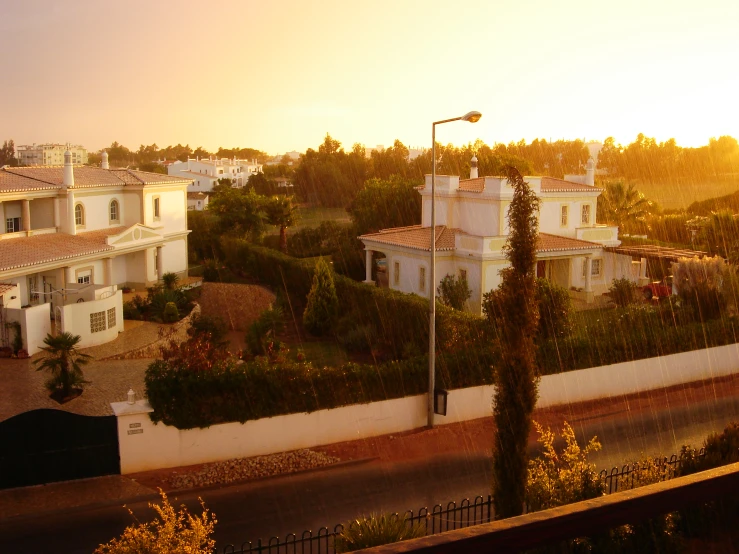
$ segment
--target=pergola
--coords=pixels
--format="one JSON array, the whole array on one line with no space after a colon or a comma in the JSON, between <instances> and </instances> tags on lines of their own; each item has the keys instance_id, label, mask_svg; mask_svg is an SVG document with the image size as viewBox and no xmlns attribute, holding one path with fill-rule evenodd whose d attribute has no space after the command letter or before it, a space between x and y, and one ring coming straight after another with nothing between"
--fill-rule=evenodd
<instances>
[{"instance_id":1,"label":"pergola","mask_svg":"<svg viewBox=\"0 0 739 554\"><path fill-rule=\"evenodd\" d=\"M679 258L691 258L696 257L701 258L707 255L707 252L651 245L644 245L640 246L629 246L607 247L604 250L634 257L677 262Z\"/></svg>"}]
</instances>

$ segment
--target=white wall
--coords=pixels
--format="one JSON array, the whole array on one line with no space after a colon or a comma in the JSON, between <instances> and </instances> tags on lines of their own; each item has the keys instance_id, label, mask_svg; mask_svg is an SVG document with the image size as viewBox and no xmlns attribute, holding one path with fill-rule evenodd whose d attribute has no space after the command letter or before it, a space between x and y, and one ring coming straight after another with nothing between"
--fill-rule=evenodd
<instances>
[{"instance_id":1,"label":"white wall","mask_svg":"<svg viewBox=\"0 0 739 554\"><path fill-rule=\"evenodd\" d=\"M23 342L23 346L31 356L40 351L46 336L51 333L50 304L47 303L36 306L23 309L16 309L8 308L6 311L7 321L16 321L20 323Z\"/></svg>"},{"instance_id":2,"label":"white wall","mask_svg":"<svg viewBox=\"0 0 739 554\"><path fill-rule=\"evenodd\" d=\"M162 253L163 259L163 269L165 273L167 272L180 273L187 270L187 258L188 260L186 241L182 239L165 243Z\"/></svg>"},{"instance_id":3,"label":"white wall","mask_svg":"<svg viewBox=\"0 0 739 554\"><path fill-rule=\"evenodd\" d=\"M147 226L162 226L165 233L187 230L186 213L187 207L185 186L182 190L170 191L157 191L155 188L146 192L144 201L145 217L143 224ZM160 221L154 221L153 210L153 197L160 196Z\"/></svg>"},{"instance_id":4,"label":"white wall","mask_svg":"<svg viewBox=\"0 0 739 554\"><path fill-rule=\"evenodd\" d=\"M141 209L141 193L137 191L123 193L122 212L122 217L121 222L126 228L138 223L142 222Z\"/></svg>"},{"instance_id":5,"label":"white wall","mask_svg":"<svg viewBox=\"0 0 739 554\"><path fill-rule=\"evenodd\" d=\"M80 347L90 347L110 341L116 338L119 332L123 331L122 293L119 289L113 296L104 299L67 305L62 307L63 331L81 336ZM91 333L90 314L106 311L106 325L104 330ZM109 327L107 323L107 311L111 308L116 308L116 325Z\"/></svg>"},{"instance_id":6,"label":"white wall","mask_svg":"<svg viewBox=\"0 0 739 554\"><path fill-rule=\"evenodd\" d=\"M121 470L123 474L160 468L173 467L281 452L417 429L426 425L426 395L405 398L306 413L294 414L246 422L214 425L206 429L179 430L162 424L154 425L147 416L151 409L145 400L131 406L124 402L111 404L118 418ZM726 346L551 375L542 378L539 388L538 408L623 395L732 374L739 368L739 343ZM449 391L448 416L437 416L436 424L440 425L486 417L492 414L493 385Z\"/></svg>"},{"instance_id":7,"label":"white wall","mask_svg":"<svg viewBox=\"0 0 739 554\"><path fill-rule=\"evenodd\" d=\"M124 196L122 193L101 194L90 194L86 195L83 191L75 193L75 204L80 203L84 206L85 214L85 220L84 231L88 231L100 229L106 229L111 227L110 217L110 204L113 199L117 200L119 205L119 212L125 212L126 204L123 200ZM124 222L126 216L124 213L119 213L119 221Z\"/></svg>"},{"instance_id":8,"label":"white wall","mask_svg":"<svg viewBox=\"0 0 739 554\"><path fill-rule=\"evenodd\" d=\"M465 198L460 198L456 204L456 214L454 226L472 234L482 236L495 236L499 235L500 227L500 201L488 200L485 203Z\"/></svg>"}]
</instances>

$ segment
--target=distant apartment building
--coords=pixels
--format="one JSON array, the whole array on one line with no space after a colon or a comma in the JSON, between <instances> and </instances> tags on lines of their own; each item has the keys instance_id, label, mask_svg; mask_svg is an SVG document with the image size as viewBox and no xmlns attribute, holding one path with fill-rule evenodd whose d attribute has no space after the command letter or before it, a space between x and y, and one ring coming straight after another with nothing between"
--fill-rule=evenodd
<instances>
[{"instance_id":1,"label":"distant apartment building","mask_svg":"<svg viewBox=\"0 0 739 554\"><path fill-rule=\"evenodd\" d=\"M16 147L16 156L21 165L30 166L58 166L64 164L64 154L67 149L71 152L73 165L83 165L88 163L88 154L86 149L79 145L72 145L68 146L63 144L33 144L31 145L22 145Z\"/></svg>"},{"instance_id":2,"label":"distant apartment building","mask_svg":"<svg viewBox=\"0 0 739 554\"><path fill-rule=\"evenodd\" d=\"M192 184L188 187L188 192L211 192L220 179L230 179L234 188L240 188L246 185L250 176L262 172L263 165L254 160L246 160L222 158L218 159L213 158L201 159L195 158L184 162L176 161L167 166L168 175L192 179Z\"/></svg>"}]
</instances>

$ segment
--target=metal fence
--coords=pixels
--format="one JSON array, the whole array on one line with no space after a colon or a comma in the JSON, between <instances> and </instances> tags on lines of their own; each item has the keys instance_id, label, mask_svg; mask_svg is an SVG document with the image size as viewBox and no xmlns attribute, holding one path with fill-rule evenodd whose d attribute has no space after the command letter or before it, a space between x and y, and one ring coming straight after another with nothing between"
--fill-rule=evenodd
<instances>
[{"instance_id":1,"label":"metal fence","mask_svg":"<svg viewBox=\"0 0 739 554\"><path fill-rule=\"evenodd\" d=\"M437 504L430 510L425 507L415 512L411 510L393 517L406 517L409 525L424 526L426 536L448 531L491 522L494 518L492 495L486 497L478 496L473 500L465 499L459 503L449 502L445 507L441 504ZM246 542L239 547L231 545L224 547L222 554L335 554L334 544L336 537L344 531L344 524L339 524L330 529L322 526L315 534L311 531L305 531L299 536L293 533L289 534L283 539L274 536L267 541ZM601 471L598 478L603 482L606 495L656 482L668 480L675 477L685 458L681 455L673 455L669 458L655 458L642 463L636 463ZM702 448L697 456L702 458L705 454Z\"/></svg>"}]
</instances>

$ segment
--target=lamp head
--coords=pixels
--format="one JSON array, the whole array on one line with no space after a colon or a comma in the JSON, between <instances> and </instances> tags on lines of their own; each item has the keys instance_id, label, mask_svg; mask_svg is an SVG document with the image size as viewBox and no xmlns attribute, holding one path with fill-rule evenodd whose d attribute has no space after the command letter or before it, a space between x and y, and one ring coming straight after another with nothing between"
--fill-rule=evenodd
<instances>
[{"instance_id":1,"label":"lamp head","mask_svg":"<svg viewBox=\"0 0 739 554\"><path fill-rule=\"evenodd\" d=\"M475 111L471 111L461 117L461 120L466 121L473 123L476 123L482 116L481 112Z\"/></svg>"}]
</instances>

